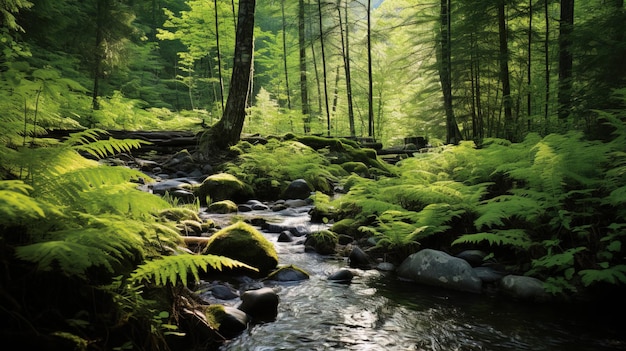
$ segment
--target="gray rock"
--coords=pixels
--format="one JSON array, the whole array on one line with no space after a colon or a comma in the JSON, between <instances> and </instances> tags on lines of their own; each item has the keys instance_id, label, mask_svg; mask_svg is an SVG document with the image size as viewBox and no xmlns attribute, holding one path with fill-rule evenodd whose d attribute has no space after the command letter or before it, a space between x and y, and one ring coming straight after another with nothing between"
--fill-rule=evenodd
<instances>
[{"instance_id":1,"label":"gray rock","mask_svg":"<svg viewBox=\"0 0 626 351\"><path fill-rule=\"evenodd\" d=\"M293 239L290 232L288 231L282 231L279 235L277 239L277 242L292 242L293 240Z\"/></svg>"},{"instance_id":2,"label":"gray rock","mask_svg":"<svg viewBox=\"0 0 626 351\"><path fill-rule=\"evenodd\" d=\"M210 290L213 296L216 298L223 300L231 300L236 298L240 296L238 294L235 290L225 285L219 284L211 287Z\"/></svg>"},{"instance_id":3,"label":"gray rock","mask_svg":"<svg viewBox=\"0 0 626 351\"><path fill-rule=\"evenodd\" d=\"M463 259L469 263L472 267L477 267L482 265L487 254L484 252L480 250L465 250L454 256Z\"/></svg>"},{"instance_id":4,"label":"gray rock","mask_svg":"<svg viewBox=\"0 0 626 351\"><path fill-rule=\"evenodd\" d=\"M473 270L469 263L461 259L440 251L429 249L423 249L409 256L398 268L397 273L399 277L424 284L443 287L455 290L479 293L482 291L482 282Z\"/></svg>"},{"instance_id":5,"label":"gray rock","mask_svg":"<svg viewBox=\"0 0 626 351\"><path fill-rule=\"evenodd\" d=\"M505 274L491 267L475 267L473 270L481 280L485 283L493 283L498 281L503 278Z\"/></svg>"},{"instance_id":6,"label":"gray rock","mask_svg":"<svg viewBox=\"0 0 626 351\"><path fill-rule=\"evenodd\" d=\"M296 179L289 184L287 188L282 192L280 199L305 199L309 198L313 190L309 184L303 179Z\"/></svg>"},{"instance_id":7,"label":"gray rock","mask_svg":"<svg viewBox=\"0 0 626 351\"><path fill-rule=\"evenodd\" d=\"M355 246L351 251L349 255L349 263L350 267L357 268L371 268L371 261L369 255L359 248Z\"/></svg>"},{"instance_id":8,"label":"gray rock","mask_svg":"<svg viewBox=\"0 0 626 351\"><path fill-rule=\"evenodd\" d=\"M279 298L275 291L270 288L265 287L260 289L247 291L241 296L242 302L237 308L250 316L251 316L253 320L262 321L272 321L276 319Z\"/></svg>"},{"instance_id":9,"label":"gray rock","mask_svg":"<svg viewBox=\"0 0 626 351\"><path fill-rule=\"evenodd\" d=\"M513 275L508 275L503 277L500 283L500 290L506 295L520 300L537 301L548 301L549 296L544 287L544 283L539 279L532 277Z\"/></svg>"},{"instance_id":10,"label":"gray rock","mask_svg":"<svg viewBox=\"0 0 626 351\"><path fill-rule=\"evenodd\" d=\"M218 330L221 335L228 339L234 338L246 330L249 322L248 316L245 312L233 307L227 306L221 306L223 309L223 313L216 314L215 316L219 324L219 328Z\"/></svg>"},{"instance_id":11,"label":"gray rock","mask_svg":"<svg viewBox=\"0 0 626 351\"><path fill-rule=\"evenodd\" d=\"M348 269L341 269L331 274L327 279L334 282L343 283L350 283L355 275Z\"/></svg>"}]
</instances>

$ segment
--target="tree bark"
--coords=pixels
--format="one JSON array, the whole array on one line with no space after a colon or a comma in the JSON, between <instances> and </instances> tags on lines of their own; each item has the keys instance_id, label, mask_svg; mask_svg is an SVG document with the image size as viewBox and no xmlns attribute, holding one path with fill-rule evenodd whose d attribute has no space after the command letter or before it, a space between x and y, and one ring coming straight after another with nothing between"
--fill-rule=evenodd
<instances>
[{"instance_id":1,"label":"tree bark","mask_svg":"<svg viewBox=\"0 0 626 351\"><path fill-rule=\"evenodd\" d=\"M559 72L558 95L558 116L560 120L567 119L570 113L571 109L572 70L573 66L573 56L571 51L572 41L571 35L573 30L574 22L574 0L561 0L561 8L559 30Z\"/></svg>"},{"instance_id":2,"label":"tree bark","mask_svg":"<svg viewBox=\"0 0 626 351\"><path fill-rule=\"evenodd\" d=\"M218 9L218 5L217 0L214 0L214 8L215 24L216 40L216 44L218 64L218 76L219 82L220 92L221 112L224 113L225 109L224 100L224 88L222 72L221 51L220 47L219 26Z\"/></svg>"},{"instance_id":3,"label":"tree bark","mask_svg":"<svg viewBox=\"0 0 626 351\"><path fill-rule=\"evenodd\" d=\"M368 137L374 137L374 117L373 94L373 76L371 46L371 12L372 0L368 0L367 15L367 43L368 85Z\"/></svg>"},{"instance_id":4,"label":"tree bark","mask_svg":"<svg viewBox=\"0 0 626 351\"><path fill-rule=\"evenodd\" d=\"M305 24L305 13L304 0L299 0L298 24L299 46L299 58L300 80L301 106L301 111L304 121L304 133L308 135L311 131L311 125L310 127L311 120L308 97L307 70L306 47Z\"/></svg>"},{"instance_id":5,"label":"tree bark","mask_svg":"<svg viewBox=\"0 0 626 351\"><path fill-rule=\"evenodd\" d=\"M252 65L254 45L254 24L255 0L239 0L238 23L236 33L234 58L231 82L227 101L224 112L221 118L207 133L209 133L207 142L211 146L221 149L225 149L237 143L240 139L241 133L245 119L246 109L249 93L250 81L252 77Z\"/></svg>"},{"instance_id":6,"label":"tree bark","mask_svg":"<svg viewBox=\"0 0 626 351\"><path fill-rule=\"evenodd\" d=\"M346 83L346 87L348 110L349 128L351 138L356 136L354 116L351 81L351 72L350 65L349 44L348 23L347 2L345 10L345 37L344 34L344 28L341 11L341 1L338 0L337 7L339 23L339 27L341 38L342 57L344 65Z\"/></svg>"},{"instance_id":7,"label":"tree bark","mask_svg":"<svg viewBox=\"0 0 626 351\"><path fill-rule=\"evenodd\" d=\"M444 100L444 108L446 116L446 142L454 144L458 143L461 139L461 135L455 118L452 103L451 60L451 44L450 31L451 27L450 20L450 0L441 0L440 19L440 44L438 47L439 53L438 57L439 61L439 72Z\"/></svg>"},{"instance_id":8,"label":"tree bark","mask_svg":"<svg viewBox=\"0 0 626 351\"><path fill-rule=\"evenodd\" d=\"M285 81L285 85L287 100L287 106L290 111L291 109L291 100L288 71L287 56L286 32L285 4L285 0L282 0L281 3L282 25L282 29L283 51L283 61Z\"/></svg>"},{"instance_id":9,"label":"tree bark","mask_svg":"<svg viewBox=\"0 0 626 351\"><path fill-rule=\"evenodd\" d=\"M328 94L327 73L326 62L324 41L323 24L322 10L321 1L323 0L318 0L319 29L321 49L321 57L323 69L323 83L324 89L325 103L327 123L327 135L330 136L331 132L330 111L329 107Z\"/></svg>"},{"instance_id":10,"label":"tree bark","mask_svg":"<svg viewBox=\"0 0 626 351\"><path fill-rule=\"evenodd\" d=\"M509 59L508 48L507 27L506 23L505 6L504 0L500 0L497 5L499 33L499 46L500 56L499 60L500 64L500 76L502 84L503 102L505 121L504 119L505 137L508 140L513 141L514 137L514 123L512 115L512 104L510 87L508 59Z\"/></svg>"}]
</instances>

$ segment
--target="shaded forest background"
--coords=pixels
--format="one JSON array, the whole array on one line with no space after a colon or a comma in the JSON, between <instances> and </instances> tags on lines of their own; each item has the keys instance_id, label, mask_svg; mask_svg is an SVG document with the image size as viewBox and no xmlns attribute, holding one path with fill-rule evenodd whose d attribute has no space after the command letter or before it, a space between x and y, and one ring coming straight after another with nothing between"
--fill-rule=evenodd
<instances>
[{"instance_id":1,"label":"shaded forest background","mask_svg":"<svg viewBox=\"0 0 626 351\"><path fill-rule=\"evenodd\" d=\"M254 72L244 133L274 134L289 132L345 136L371 136L386 145L400 144L406 136L425 136L434 143L497 137L519 142L528 132L549 133L574 129L605 136L593 110L621 107L619 100L612 99L616 88L621 88L626 73L622 61L625 56L623 1L542 1L408 1L404 0L316 2L312 0L276 1L257 3L255 34ZM1 61L2 107L7 120L27 121L31 133L45 128L92 127L115 129L196 129L200 123L212 124L221 116L230 84L237 10L237 1L111 1L10 1L2 1Z\"/></svg>"}]
</instances>

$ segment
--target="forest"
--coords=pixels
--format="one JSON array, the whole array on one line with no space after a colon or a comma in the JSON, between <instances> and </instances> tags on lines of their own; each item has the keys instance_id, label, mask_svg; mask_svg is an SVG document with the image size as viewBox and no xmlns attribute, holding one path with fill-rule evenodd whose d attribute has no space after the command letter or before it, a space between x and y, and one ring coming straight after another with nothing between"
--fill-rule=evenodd
<instances>
[{"instance_id":1,"label":"forest","mask_svg":"<svg viewBox=\"0 0 626 351\"><path fill-rule=\"evenodd\" d=\"M544 280L546 291L564 301L606 298L622 306L626 272L624 241L626 237L626 14L623 0L335 0L267 0L148 0L0 0L0 260L0 313L4 338L22 345L51 349L175 349L171 341L184 334L176 314L183 308L178 298L191 280L211 271L250 265L224 256L182 254L179 221L193 217L204 198L182 207L176 200L136 190L148 177L137 169L103 165L106 159L142 150L144 140L109 138L107 131L190 131L199 135L198 160L229 155L216 169L242 180L260 200L272 200L294 178L305 178L316 191L312 198L323 221L335 223L332 231L375 243L370 250L400 262L418 248L433 247L453 251L476 246L515 272ZM429 145L390 165L362 140L380 147L406 149L406 138L423 137ZM339 200L332 197L336 184L345 191ZM69 131L63 139L49 136L55 131ZM249 136L265 139L262 144L249 143Z\"/></svg>"}]
</instances>

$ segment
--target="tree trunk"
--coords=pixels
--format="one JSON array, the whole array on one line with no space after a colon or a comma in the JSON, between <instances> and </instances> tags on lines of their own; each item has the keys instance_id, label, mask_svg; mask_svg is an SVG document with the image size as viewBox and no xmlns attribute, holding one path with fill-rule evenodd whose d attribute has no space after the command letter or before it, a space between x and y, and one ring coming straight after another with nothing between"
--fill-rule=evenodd
<instances>
[{"instance_id":1,"label":"tree trunk","mask_svg":"<svg viewBox=\"0 0 626 351\"><path fill-rule=\"evenodd\" d=\"M307 70L305 24L305 15L304 0L299 0L298 24L299 46L299 58L300 80L301 106L301 110L304 120L304 133L308 135L311 131L311 125L310 127L311 120L308 97Z\"/></svg>"},{"instance_id":2,"label":"tree trunk","mask_svg":"<svg viewBox=\"0 0 626 351\"><path fill-rule=\"evenodd\" d=\"M287 100L287 106L290 111L291 109L291 100L288 71L287 56L286 32L285 6L285 0L282 0L281 3L282 25L282 29L283 51L283 61L285 80L285 85Z\"/></svg>"},{"instance_id":3,"label":"tree trunk","mask_svg":"<svg viewBox=\"0 0 626 351\"><path fill-rule=\"evenodd\" d=\"M318 0L319 29L321 48L321 55L323 70L323 83L324 89L325 103L327 122L327 135L330 136L331 132L330 112L329 107L328 95L327 72L326 65L325 48L324 43L323 22L321 2L323 0Z\"/></svg>"},{"instance_id":4,"label":"tree trunk","mask_svg":"<svg viewBox=\"0 0 626 351\"><path fill-rule=\"evenodd\" d=\"M558 97L558 113L559 119L567 119L570 113L571 109L572 70L573 66L573 56L571 51L572 41L571 35L573 30L574 22L574 0L561 0L561 8L559 30L559 74Z\"/></svg>"},{"instance_id":5,"label":"tree trunk","mask_svg":"<svg viewBox=\"0 0 626 351\"><path fill-rule=\"evenodd\" d=\"M372 0L368 0L367 15L367 43L368 77L368 137L374 137L374 117L373 94L373 81L371 45L371 10Z\"/></svg>"},{"instance_id":6,"label":"tree trunk","mask_svg":"<svg viewBox=\"0 0 626 351\"><path fill-rule=\"evenodd\" d=\"M545 31L544 51L545 77L545 86L544 109L544 133L547 133L548 127L549 110L550 88L550 72L549 41L550 20L549 11L549 5L547 1L544 1Z\"/></svg>"},{"instance_id":7,"label":"tree trunk","mask_svg":"<svg viewBox=\"0 0 626 351\"><path fill-rule=\"evenodd\" d=\"M348 111L350 137L355 137L356 135L354 117L353 103L352 99L351 76L350 64L349 47L348 20L347 7L347 3L346 2L345 15L346 18L345 23L345 42L344 39L344 31L341 10L341 1L338 1L337 7L339 22L339 26L341 38L341 42L342 56L344 65L346 84Z\"/></svg>"},{"instance_id":8,"label":"tree trunk","mask_svg":"<svg viewBox=\"0 0 626 351\"><path fill-rule=\"evenodd\" d=\"M508 45L507 30L505 10L505 4L504 0L500 0L497 5L499 34L499 46L500 56L499 60L500 64L500 76L502 84L503 101L504 109L504 118L505 138L508 140L513 141L514 137L514 123L512 115L512 102L511 98L509 74L508 59Z\"/></svg>"},{"instance_id":9,"label":"tree trunk","mask_svg":"<svg viewBox=\"0 0 626 351\"><path fill-rule=\"evenodd\" d=\"M224 101L224 88L222 72L221 52L220 47L219 28L218 7L217 0L214 0L214 11L215 21L216 43L217 52L218 66L218 76L219 82L220 92L221 112L224 113L225 108Z\"/></svg>"},{"instance_id":10,"label":"tree trunk","mask_svg":"<svg viewBox=\"0 0 626 351\"><path fill-rule=\"evenodd\" d=\"M461 135L456 122L452 105L451 59L450 14L450 0L441 0L440 23L440 44L438 47L439 53L438 57L439 61L439 72L444 100L444 108L446 115L446 142L454 144L458 143L461 139Z\"/></svg>"},{"instance_id":11,"label":"tree trunk","mask_svg":"<svg viewBox=\"0 0 626 351\"><path fill-rule=\"evenodd\" d=\"M254 43L254 22L255 0L239 0L238 23L236 33L234 58L231 82L227 101L224 112L221 118L207 133L209 133L207 142L212 146L223 149L236 144L240 139L245 117L251 78Z\"/></svg>"}]
</instances>

